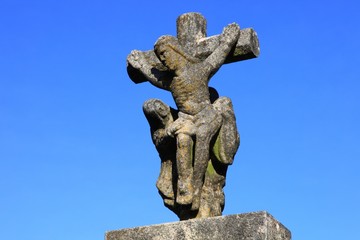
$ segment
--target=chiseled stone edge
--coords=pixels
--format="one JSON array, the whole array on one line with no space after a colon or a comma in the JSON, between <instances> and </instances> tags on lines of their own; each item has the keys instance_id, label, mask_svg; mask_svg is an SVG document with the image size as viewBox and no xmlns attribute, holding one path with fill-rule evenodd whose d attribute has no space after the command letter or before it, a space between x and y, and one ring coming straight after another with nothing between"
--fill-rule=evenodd
<instances>
[{"instance_id":1,"label":"chiseled stone edge","mask_svg":"<svg viewBox=\"0 0 360 240\"><path fill-rule=\"evenodd\" d=\"M132 228L118 230L106 232L105 236L105 240L169 240L173 239L180 240L197 240L216 239L233 240L237 239L242 240L291 240L291 232L266 211L262 211L260 212L256 212L241 214L216 217L200 219L195 219L184 221Z\"/></svg>"}]
</instances>

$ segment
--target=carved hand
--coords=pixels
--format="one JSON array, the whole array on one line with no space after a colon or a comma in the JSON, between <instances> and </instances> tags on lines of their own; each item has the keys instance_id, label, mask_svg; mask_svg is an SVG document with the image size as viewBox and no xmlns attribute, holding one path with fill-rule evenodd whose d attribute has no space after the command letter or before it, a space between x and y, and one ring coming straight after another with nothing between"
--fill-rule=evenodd
<instances>
[{"instance_id":1,"label":"carved hand","mask_svg":"<svg viewBox=\"0 0 360 240\"><path fill-rule=\"evenodd\" d=\"M224 28L222 36L222 41L231 45L233 45L238 39L240 35L240 28L238 24L236 23L232 23L230 24Z\"/></svg>"},{"instance_id":2,"label":"carved hand","mask_svg":"<svg viewBox=\"0 0 360 240\"><path fill-rule=\"evenodd\" d=\"M141 71L142 70L141 57L142 52L141 52L138 50L132 50L130 54L131 58L129 57L128 56L128 61L130 62L133 67Z\"/></svg>"},{"instance_id":3,"label":"carved hand","mask_svg":"<svg viewBox=\"0 0 360 240\"><path fill-rule=\"evenodd\" d=\"M191 121L179 118L168 126L166 129L166 133L170 136L178 135L179 133L183 133L188 135L191 136L195 134L195 126Z\"/></svg>"}]
</instances>

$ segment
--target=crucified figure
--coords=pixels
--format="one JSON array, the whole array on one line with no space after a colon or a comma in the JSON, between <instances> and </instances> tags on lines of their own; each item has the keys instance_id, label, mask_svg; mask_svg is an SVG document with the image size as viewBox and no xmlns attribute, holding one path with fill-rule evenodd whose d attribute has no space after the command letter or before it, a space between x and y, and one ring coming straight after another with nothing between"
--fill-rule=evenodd
<instances>
[{"instance_id":1,"label":"crucified figure","mask_svg":"<svg viewBox=\"0 0 360 240\"><path fill-rule=\"evenodd\" d=\"M177 192L176 203L183 205L187 205L191 204L191 209L195 210L199 209L201 190L204 180L205 173L208 165L210 149L210 142L218 131L222 124L222 115L211 105L208 83L210 79L222 65L239 38L240 30L238 25L234 23L224 28L223 32L220 37L220 43L216 49L205 59L201 60L190 55L184 50L175 37L169 36L163 36L156 42L154 50L157 56L171 74L169 78L160 80L156 78L148 78L149 82L158 87L167 90L171 92L179 111L178 118L166 128L166 133L170 136L174 136L177 141L176 165L178 173ZM193 138L195 140L194 153L192 157L192 148Z\"/></svg>"}]
</instances>

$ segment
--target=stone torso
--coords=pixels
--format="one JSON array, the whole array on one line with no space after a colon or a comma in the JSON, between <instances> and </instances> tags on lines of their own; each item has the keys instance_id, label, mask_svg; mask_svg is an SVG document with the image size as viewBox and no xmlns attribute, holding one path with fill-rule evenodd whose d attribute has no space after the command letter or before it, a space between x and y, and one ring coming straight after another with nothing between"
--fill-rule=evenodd
<instances>
[{"instance_id":1,"label":"stone torso","mask_svg":"<svg viewBox=\"0 0 360 240\"><path fill-rule=\"evenodd\" d=\"M180 111L190 115L195 115L207 106L210 105L210 100L208 86L208 80L209 76L203 70L201 62L196 64L189 64L184 70L180 70L175 72L175 76L172 80L170 86L170 90L177 106Z\"/></svg>"}]
</instances>

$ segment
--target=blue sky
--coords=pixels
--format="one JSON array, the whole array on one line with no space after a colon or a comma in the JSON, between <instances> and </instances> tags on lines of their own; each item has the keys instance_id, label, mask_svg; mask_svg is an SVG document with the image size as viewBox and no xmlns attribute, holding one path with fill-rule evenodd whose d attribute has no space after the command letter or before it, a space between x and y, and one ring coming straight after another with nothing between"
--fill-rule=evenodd
<instances>
[{"instance_id":1,"label":"blue sky","mask_svg":"<svg viewBox=\"0 0 360 240\"><path fill-rule=\"evenodd\" d=\"M241 136L241 144L233 165L228 169L225 215L266 210L291 230L294 240L327 240L354 239L358 235L360 207L360 147L360 107L359 84L360 28L359 3L354 0L330 1L240 1L236 0L226 1L90 1L0 0L0 239L58 240L71 239L82 240L103 239L105 231L124 228L177 221L176 216L164 207L155 187L160 162L150 137L148 124L142 112L142 103L149 98L159 98L175 107L170 94L145 83L136 85L128 78L126 70L126 57L132 49L149 50L161 35L176 34L176 18L184 12L201 12L208 20L208 35L219 34L228 23L237 22L241 28L253 27L258 33L261 50L260 58L224 65L209 84L218 89L219 93L232 99Z\"/></svg>"}]
</instances>

